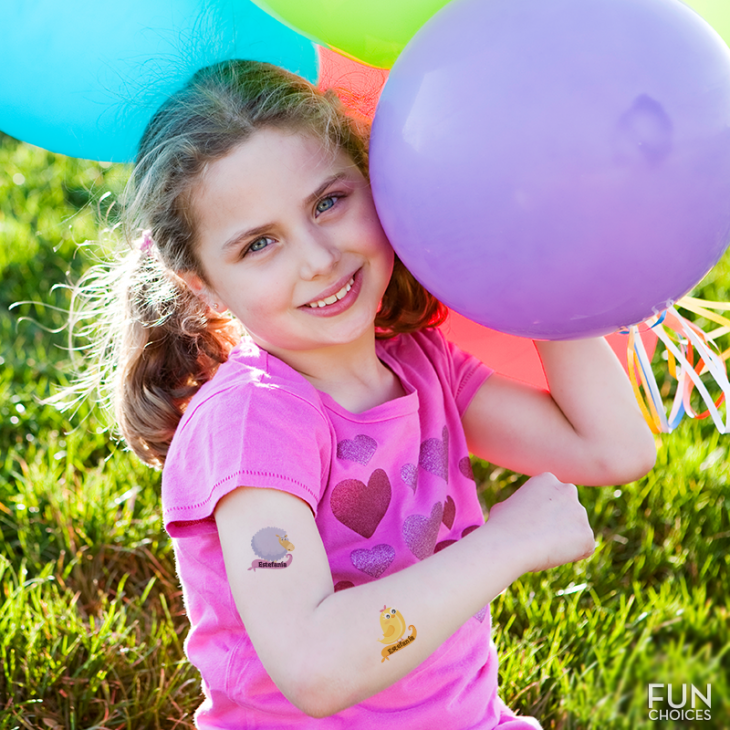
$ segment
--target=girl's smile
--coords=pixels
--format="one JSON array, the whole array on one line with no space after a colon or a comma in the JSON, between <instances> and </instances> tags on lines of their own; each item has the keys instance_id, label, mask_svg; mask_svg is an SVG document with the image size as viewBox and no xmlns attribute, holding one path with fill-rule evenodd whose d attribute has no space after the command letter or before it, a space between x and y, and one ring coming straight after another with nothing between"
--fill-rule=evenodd
<instances>
[{"instance_id":1,"label":"girl's smile","mask_svg":"<svg viewBox=\"0 0 730 730\"><path fill-rule=\"evenodd\" d=\"M392 272L394 254L378 220L367 179L343 151L329 152L313 136L265 127L225 157L210 164L192 194L191 206L196 225L197 253L207 281L189 273L182 274L190 286L213 307L229 308L259 345L288 362L290 354L317 351L333 347L358 350L358 343L373 342L375 317Z\"/></svg>"},{"instance_id":2,"label":"girl's smile","mask_svg":"<svg viewBox=\"0 0 730 730\"><path fill-rule=\"evenodd\" d=\"M346 282L343 286L338 288L339 283L327 289L315 300L301 307L306 313L317 316L334 316L347 310L356 301L362 286L362 268L359 268Z\"/></svg>"}]
</instances>

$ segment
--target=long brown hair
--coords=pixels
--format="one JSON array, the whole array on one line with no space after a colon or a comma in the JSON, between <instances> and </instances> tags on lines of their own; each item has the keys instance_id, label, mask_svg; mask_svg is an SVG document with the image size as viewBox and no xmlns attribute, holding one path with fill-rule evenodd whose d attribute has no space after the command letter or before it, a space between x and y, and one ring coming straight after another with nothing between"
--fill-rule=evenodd
<instances>
[{"instance_id":1,"label":"long brown hair","mask_svg":"<svg viewBox=\"0 0 730 730\"><path fill-rule=\"evenodd\" d=\"M195 228L189 199L200 176L209 163L224 157L260 128L271 127L312 134L332 150L343 149L367 177L367 130L346 115L334 95L320 92L305 80L269 64L249 61L230 61L200 70L185 87L160 108L143 135L125 200L126 232L132 248L115 269L92 272L79 284L78 302L95 295L103 310L96 351L99 366L86 379L86 386L106 387L122 434L132 450L148 464L161 467L184 409L195 392L215 374L243 333L237 321L207 309L177 274L190 271L208 283L197 256ZM396 256L394 271L375 322L377 337L386 338L441 323L447 310L413 278Z\"/></svg>"}]
</instances>

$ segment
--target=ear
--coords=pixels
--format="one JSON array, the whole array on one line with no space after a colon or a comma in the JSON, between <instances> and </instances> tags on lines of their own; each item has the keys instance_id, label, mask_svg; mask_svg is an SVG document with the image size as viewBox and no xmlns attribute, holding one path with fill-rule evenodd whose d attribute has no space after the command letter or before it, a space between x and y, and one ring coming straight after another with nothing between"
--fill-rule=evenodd
<instances>
[{"instance_id":1,"label":"ear","mask_svg":"<svg viewBox=\"0 0 730 730\"><path fill-rule=\"evenodd\" d=\"M183 271L178 274L197 297L209 308L215 311L220 311L220 305L216 299L214 294L203 281L198 274L190 271Z\"/></svg>"}]
</instances>

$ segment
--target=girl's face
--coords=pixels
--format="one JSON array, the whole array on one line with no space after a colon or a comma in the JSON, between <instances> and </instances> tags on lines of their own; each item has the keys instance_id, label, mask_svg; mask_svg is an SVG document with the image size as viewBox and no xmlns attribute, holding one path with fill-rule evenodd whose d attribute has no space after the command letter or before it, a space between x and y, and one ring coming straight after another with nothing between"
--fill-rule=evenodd
<instances>
[{"instance_id":1,"label":"girl's face","mask_svg":"<svg viewBox=\"0 0 730 730\"><path fill-rule=\"evenodd\" d=\"M375 314L392 274L394 255L378 219L367 180L344 152L327 153L315 137L281 130L262 129L223 158L210 164L192 195L192 211L197 224L198 254L209 285L193 274L182 274L187 282L209 305L231 310L258 344L276 355L351 343L373 335Z\"/></svg>"}]
</instances>

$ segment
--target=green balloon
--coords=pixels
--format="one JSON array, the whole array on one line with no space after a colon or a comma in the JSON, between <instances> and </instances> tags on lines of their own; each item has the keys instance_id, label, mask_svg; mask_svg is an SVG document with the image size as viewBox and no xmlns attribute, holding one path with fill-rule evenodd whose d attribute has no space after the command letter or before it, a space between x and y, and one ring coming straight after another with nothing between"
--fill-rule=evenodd
<instances>
[{"instance_id":1,"label":"green balloon","mask_svg":"<svg viewBox=\"0 0 730 730\"><path fill-rule=\"evenodd\" d=\"M253 0L257 5L290 27L317 42L365 64L382 68L390 68L404 47L424 23L442 7L447 4L448 0Z\"/></svg>"},{"instance_id":2,"label":"green balloon","mask_svg":"<svg viewBox=\"0 0 730 730\"><path fill-rule=\"evenodd\" d=\"M684 0L687 4L699 13L719 34L728 45L730 45L730 0Z\"/></svg>"}]
</instances>

